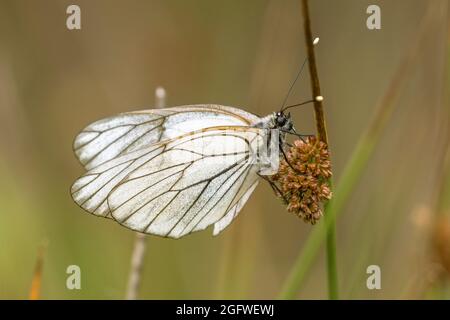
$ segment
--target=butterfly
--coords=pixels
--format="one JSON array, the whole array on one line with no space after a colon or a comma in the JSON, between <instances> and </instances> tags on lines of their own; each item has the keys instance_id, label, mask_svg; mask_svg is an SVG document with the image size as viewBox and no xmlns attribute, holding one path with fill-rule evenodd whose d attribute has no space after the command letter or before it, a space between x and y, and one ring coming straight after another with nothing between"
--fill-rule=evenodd
<instances>
[{"instance_id":1,"label":"butterfly","mask_svg":"<svg viewBox=\"0 0 450 320\"><path fill-rule=\"evenodd\" d=\"M83 209L97 216L111 218L127 228L144 233L173 238L178 238L214 225L213 234L216 235L229 225L241 210L258 184L259 180L267 175L276 173L279 158L286 143L286 133L296 134L290 114L280 110L262 118L238 108L218 105L191 105L177 107L128 112L100 120L89 125L76 136L73 147L75 154L87 172L72 184L71 194L74 201ZM263 162L260 152L268 149L273 158Z\"/></svg>"},{"instance_id":2,"label":"butterfly","mask_svg":"<svg viewBox=\"0 0 450 320\"><path fill-rule=\"evenodd\" d=\"M305 58L285 98L280 111L261 117L238 108L211 104L207 105L190 105L170 108L146 110L124 113L97 121L89 125L76 136L73 147L75 154L87 172L74 182L71 188L72 199L83 209L95 215L113 219L123 226L139 232L177 239L193 232L203 230L213 224L213 234L217 235L234 220L255 189L261 177L269 182L277 195L283 197L282 193L275 183L266 177L277 173L280 156L296 172L288 160L285 151L287 134L304 137L296 132L290 114L284 111L288 109L323 100L322 96L297 104L286 106L287 100L309 59ZM314 38L313 45L319 43L319 38Z\"/></svg>"}]
</instances>

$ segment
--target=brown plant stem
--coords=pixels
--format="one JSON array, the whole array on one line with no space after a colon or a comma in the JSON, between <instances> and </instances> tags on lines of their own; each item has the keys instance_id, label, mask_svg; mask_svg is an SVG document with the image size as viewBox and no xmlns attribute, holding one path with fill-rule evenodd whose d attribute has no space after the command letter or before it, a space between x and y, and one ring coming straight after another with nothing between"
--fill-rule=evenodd
<instances>
[{"instance_id":1,"label":"brown plant stem","mask_svg":"<svg viewBox=\"0 0 450 320\"><path fill-rule=\"evenodd\" d=\"M321 95L320 83L317 69L314 48L314 39L312 34L308 0L302 0L303 25L307 51L311 88L314 101L314 110L316 127L319 140L323 141L327 146L329 145L322 99L315 99ZM326 215L323 218L330 220L327 224L327 238L326 242L327 246L327 263L328 277L329 299L338 299L338 280L336 256L336 243L335 224L334 217ZM332 190L332 182L330 178L329 185ZM327 201L325 207L329 206Z\"/></svg>"},{"instance_id":2,"label":"brown plant stem","mask_svg":"<svg viewBox=\"0 0 450 320\"><path fill-rule=\"evenodd\" d=\"M316 63L314 48L314 39L312 35L310 15L309 14L309 9L308 0L302 0L302 7L304 30L307 51L311 88L313 96L314 102L314 109L316 126L319 139L324 142L328 145L328 139L322 101L314 98L321 96L320 82L319 80Z\"/></svg>"}]
</instances>

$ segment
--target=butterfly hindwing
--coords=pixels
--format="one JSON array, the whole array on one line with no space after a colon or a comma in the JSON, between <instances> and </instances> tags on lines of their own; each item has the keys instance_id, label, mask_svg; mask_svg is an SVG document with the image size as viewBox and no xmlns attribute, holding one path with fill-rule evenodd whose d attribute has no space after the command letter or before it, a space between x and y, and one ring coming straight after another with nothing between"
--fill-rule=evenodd
<instances>
[{"instance_id":1,"label":"butterfly hindwing","mask_svg":"<svg viewBox=\"0 0 450 320\"><path fill-rule=\"evenodd\" d=\"M87 211L103 216L110 215L121 224L136 231L163 236L178 238L194 231L202 230L215 223L214 235L218 233L234 219L253 191L257 184L259 166L252 161L255 152L264 141L265 130L248 127L225 126L210 128L186 134L178 137L118 156L89 171L74 183L72 193L74 200Z\"/></svg>"}]
</instances>

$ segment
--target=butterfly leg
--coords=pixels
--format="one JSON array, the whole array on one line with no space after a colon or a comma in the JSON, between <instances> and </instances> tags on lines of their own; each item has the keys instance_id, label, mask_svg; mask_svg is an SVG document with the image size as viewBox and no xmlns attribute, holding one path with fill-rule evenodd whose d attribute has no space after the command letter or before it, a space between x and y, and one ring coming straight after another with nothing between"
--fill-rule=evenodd
<instances>
[{"instance_id":1,"label":"butterfly leg","mask_svg":"<svg viewBox=\"0 0 450 320\"><path fill-rule=\"evenodd\" d=\"M299 171L295 169L289 161L285 152L283 148L283 142L280 137L279 145L280 143L280 148L279 148L281 151L286 162L291 168L293 170L296 172L297 172Z\"/></svg>"},{"instance_id":2,"label":"butterfly leg","mask_svg":"<svg viewBox=\"0 0 450 320\"><path fill-rule=\"evenodd\" d=\"M266 176L260 175L258 172L258 176L262 178L267 181L276 195L282 198L285 203L289 203L288 202L284 195L281 191L279 187Z\"/></svg>"},{"instance_id":3,"label":"butterfly leg","mask_svg":"<svg viewBox=\"0 0 450 320\"><path fill-rule=\"evenodd\" d=\"M282 132L293 135L297 137L303 141L305 144L306 142L304 138L310 138L316 136L313 134L301 134L297 133L295 129L293 127L291 131L288 131L282 130Z\"/></svg>"}]
</instances>

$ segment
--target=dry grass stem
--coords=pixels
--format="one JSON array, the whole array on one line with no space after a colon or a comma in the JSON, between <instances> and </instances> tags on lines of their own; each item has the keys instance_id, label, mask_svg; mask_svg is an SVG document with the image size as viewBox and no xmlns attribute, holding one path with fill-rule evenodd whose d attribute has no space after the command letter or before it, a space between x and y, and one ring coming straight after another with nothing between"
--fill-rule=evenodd
<instances>
[{"instance_id":1,"label":"dry grass stem","mask_svg":"<svg viewBox=\"0 0 450 320\"><path fill-rule=\"evenodd\" d=\"M126 300L137 300L141 281L141 273L142 273L146 250L146 235L142 233L136 233L134 245L131 260L131 264L126 294ZM162 87L158 86L155 91L155 108L164 108L166 100L166 90Z\"/></svg>"},{"instance_id":2,"label":"dry grass stem","mask_svg":"<svg viewBox=\"0 0 450 320\"><path fill-rule=\"evenodd\" d=\"M48 244L44 243L39 246L35 265L32 281L29 294L29 299L32 300L39 300L41 296L41 288L44 257L47 245Z\"/></svg>"}]
</instances>

